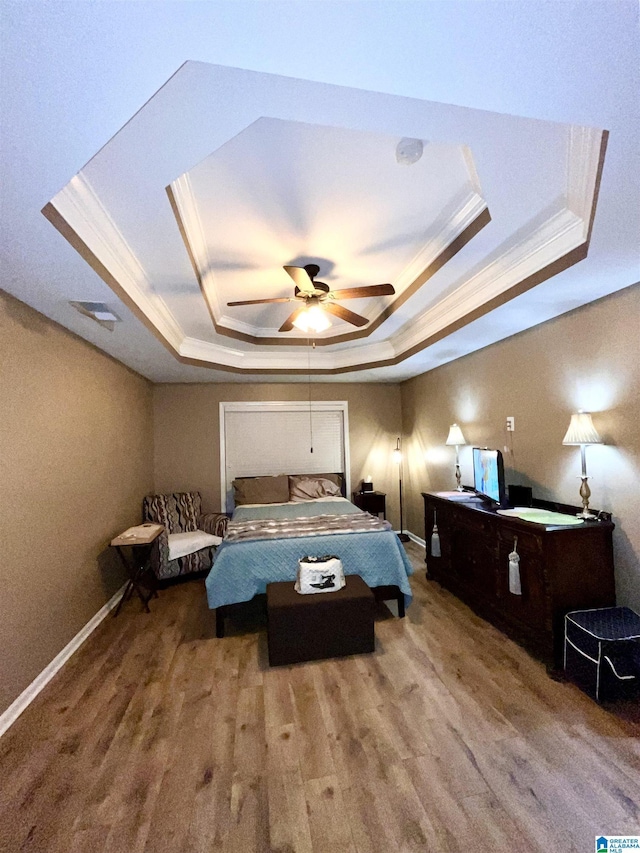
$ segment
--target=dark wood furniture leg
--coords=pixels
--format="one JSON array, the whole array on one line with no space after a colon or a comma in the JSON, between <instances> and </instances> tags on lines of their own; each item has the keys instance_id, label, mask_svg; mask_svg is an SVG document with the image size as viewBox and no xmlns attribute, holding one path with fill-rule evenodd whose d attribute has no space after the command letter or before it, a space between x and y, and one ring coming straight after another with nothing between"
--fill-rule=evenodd
<instances>
[{"instance_id":1,"label":"dark wood furniture leg","mask_svg":"<svg viewBox=\"0 0 640 853\"><path fill-rule=\"evenodd\" d=\"M145 590L140 582L143 576L148 573L148 561L151 548L137 545L131 549L134 553L129 561L126 557L120 545L116 547L117 551L129 577L125 590L115 610L114 617L118 615L124 601L128 599L135 588L135 590L147 613L151 612L148 603L151 598L159 597L153 579L149 588ZM151 581L152 577L150 573L148 576Z\"/></svg>"},{"instance_id":2,"label":"dark wood furniture leg","mask_svg":"<svg viewBox=\"0 0 640 853\"><path fill-rule=\"evenodd\" d=\"M133 589L133 584L130 578L127 582L125 589L114 612L114 618L117 617L124 602L129 599ZM147 611L149 612L148 604L147 606Z\"/></svg>"},{"instance_id":3,"label":"dark wood furniture leg","mask_svg":"<svg viewBox=\"0 0 640 853\"><path fill-rule=\"evenodd\" d=\"M386 585L371 588L377 601L381 601L396 600L398 609L398 618L405 618L405 612L404 595L397 585Z\"/></svg>"},{"instance_id":4,"label":"dark wood furniture leg","mask_svg":"<svg viewBox=\"0 0 640 853\"><path fill-rule=\"evenodd\" d=\"M216 610L216 638L224 638L225 620L225 607L217 607Z\"/></svg>"}]
</instances>

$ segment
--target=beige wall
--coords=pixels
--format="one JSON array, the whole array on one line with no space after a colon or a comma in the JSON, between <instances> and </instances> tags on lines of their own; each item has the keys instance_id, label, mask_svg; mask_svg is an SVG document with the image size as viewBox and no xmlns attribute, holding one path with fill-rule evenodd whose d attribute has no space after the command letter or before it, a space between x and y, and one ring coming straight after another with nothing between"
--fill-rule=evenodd
<instances>
[{"instance_id":1,"label":"beige wall","mask_svg":"<svg viewBox=\"0 0 640 853\"><path fill-rule=\"evenodd\" d=\"M640 285L636 285L402 384L403 431L408 440L408 529L424 538L421 491L454 488L454 447L444 447L450 423L458 422L469 445L490 446L504 451L506 482L532 486L534 496L579 505L580 449L561 445L572 413L581 409L593 412L593 421L607 445L586 448L592 507L612 512L616 526L614 541L618 600L640 611ZM472 483L471 448L460 448L463 483ZM504 428L506 416L516 417L512 448Z\"/></svg>"},{"instance_id":2,"label":"beige wall","mask_svg":"<svg viewBox=\"0 0 640 853\"><path fill-rule=\"evenodd\" d=\"M0 564L0 642L5 651L0 661L0 714L114 593L124 577L107 543L119 530L140 520L140 499L146 492L199 489L207 509L220 508L219 401L308 400L307 383L152 385L140 377L18 301L0 292L0 459L2 560ZM421 491L453 487L454 449L443 446L451 422L459 422L469 443L505 448L506 482L532 485L535 495L578 504L579 449L561 446L572 411L589 409L607 445L587 449L593 506L613 512L618 599L640 610L640 349L638 341L640 286L635 286L400 385L312 383L312 398L349 401L352 488L370 473L377 488L387 493L388 518L399 525L397 469L390 456L401 426L405 437L405 528L423 537ZM471 483L470 446L461 450L463 481ZM508 414L517 420L512 447L503 425Z\"/></svg>"},{"instance_id":3,"label":"beige wall","mask_svg":"<svg viewBox=\"0 0 640 853\"><path fill-rule=\"evenodd\" d=\"M154 436L156 489L161 492L196 488L203 494L203 508L218 511L221 505L220 488L220 460L219 403L241 401L308 401L309 390L306 383L275 384L234 384L158 385L154 387ZM322 384L313 382L312 387L312 400L347 400L349 405L351 483L354 490L365 476L371 475L376 489L387 492L387 516L396 526L399 520L397 470L390 457L401 425L400 392L398 385L372 384Z\"/></svg>"},{"instance_id":4,"label":"beige wall","mask_svg":"<svg viewBox=\"0 0 640 853\"><path fill-rule=\"evenodd\" d=\"M141 497L152 488L152 410L151 385L146 380L0 290L0 539L2 546L0 566L0 714L19 695L118 589L125 577L107 543L120 529L140 521Z\"/></svg>"}]
</instances>

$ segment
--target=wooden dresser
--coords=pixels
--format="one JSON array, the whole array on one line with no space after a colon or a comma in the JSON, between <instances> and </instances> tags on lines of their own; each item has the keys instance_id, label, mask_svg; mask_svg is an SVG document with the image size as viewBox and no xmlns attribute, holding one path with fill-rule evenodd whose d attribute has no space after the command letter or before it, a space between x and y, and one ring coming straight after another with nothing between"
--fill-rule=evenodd
<instances>
[{"instance_id":1,"label":"wooden dresser","mask_svg":"<svg viewBox=\"0 0 640 853\"><path fill-rule=\"evenodd\" d=\"M602 514L603 521L584 522L578 526L547 526L501 515L484 503L452 500L434 493L422 493L424 499L427 578L437 581L465 602L476 612L546 662L550 669L562 670L564 614L571 610L615 605L615 591L612 540L613 525L609 514ZM509 554L513 549L516 536L522 594L517 596L509 591ZM534 499L534 507L576 515L578 508ZM439 558L430 555L434 517L437 521L441 552Z\"/></svg>"}]
</instances>

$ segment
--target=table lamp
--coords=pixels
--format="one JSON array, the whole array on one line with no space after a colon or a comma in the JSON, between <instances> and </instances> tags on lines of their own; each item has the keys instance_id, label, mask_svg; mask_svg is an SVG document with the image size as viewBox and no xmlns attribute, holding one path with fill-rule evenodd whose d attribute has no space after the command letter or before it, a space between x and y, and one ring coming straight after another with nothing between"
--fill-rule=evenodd
<instances>
[{"instance_id":1,"label":"table lamp","mask_svg":"<svg viewBox=\"0 0 640 853\"><path fill-rule=\"evenodd\" d=\"M450 428L446 443L447 446L455 446L456 452L455 476L457 485L456 490L462 492L463 490L461 483L461 475L459 463L459 446L466 445L466 441L459 426L454 423Z\"/></svg>"},{"instance_id":2,"label":"table lamp","mask_svg":"<svg viewBox=\"0 0 640 853\"><path fill-rule=\"evenodd\" d=\"M580 445L582 470L581 477L581 484L579 492L582 500L583 510L576 516L585 519L592 519L596 518L595 514L589 511L589 500L591 493L588 483L586 467L586 445L603 443L602 439L593 425L590 413L579 411L578 413L572 414L570 424L562 443L569 446Z\"/></svg>"}]
</instances>

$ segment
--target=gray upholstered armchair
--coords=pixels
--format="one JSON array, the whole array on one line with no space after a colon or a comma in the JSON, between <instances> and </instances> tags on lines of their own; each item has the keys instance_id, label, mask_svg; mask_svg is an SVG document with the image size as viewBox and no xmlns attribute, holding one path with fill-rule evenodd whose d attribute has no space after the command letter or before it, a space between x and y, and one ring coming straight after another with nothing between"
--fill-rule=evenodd
<instances>
[{"instance_id":1,"label":"gray upholstered armchair","mask_svg":"<svg viewBox=\"0 0 640 853\"><path fill-rule=\"evenodd\" d=\"M164 532L155 540L151 555L151 566L157 578L162 580L207 570L211 568L214 550L224 535L229 517L220 513L201 514L201 494L196 492L147 495L143 502L143 514L144 520L164 525Z\"/></svg>"}]
</instances>

